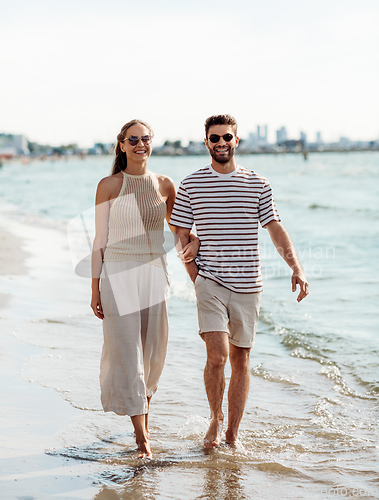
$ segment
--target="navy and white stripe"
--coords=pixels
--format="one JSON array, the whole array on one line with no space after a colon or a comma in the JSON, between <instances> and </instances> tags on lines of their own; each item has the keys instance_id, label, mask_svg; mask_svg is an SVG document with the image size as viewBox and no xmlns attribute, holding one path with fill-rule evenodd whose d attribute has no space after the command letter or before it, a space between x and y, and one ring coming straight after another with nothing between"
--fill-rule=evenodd
<instances>
[{"instance_id":1,"label":"navy and white stripe","mask_svg":"<svg viewBox=\"0 0 379 500\"><path fill-rule=\"evenodd\" d=\"M170 221L171 225L191 229L194 223L201 245L196 260L200 275L212 279L230 290L241 293L262 292L262 281L259 262L258 233L258 221L263 227L273 220L280 221L275 205L270 184L265 178L239 165L231 174L219 174L209 165L184 178L180 185Z\"/></svg>"}]
</instances>

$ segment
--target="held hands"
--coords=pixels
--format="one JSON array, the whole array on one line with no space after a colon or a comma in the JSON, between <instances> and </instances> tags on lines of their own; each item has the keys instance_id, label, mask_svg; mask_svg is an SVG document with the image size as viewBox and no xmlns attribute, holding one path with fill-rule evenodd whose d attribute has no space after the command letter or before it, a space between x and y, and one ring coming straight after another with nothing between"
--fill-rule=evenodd
<instances>
[{"instance_id":1,"label":"held hands","mask_svg":"<svg viewBox=\"0 0 379 500\"><path fill-rule=\"evenodd\" d=\"M298 272L294 272L291 279L292 285L292 292L296 292L297 285L299 285L300 289L299 295L297 297L297 301L299 302L306 297L309 293L309 285L305 277L304 273L302 271Z\"/></svg>"},{"instance_id":2,"label":"held hands","mask_svg":"<svg viewBox=\"0 0 379 500\"><path fill-rule=\"evenodd\" d=\"M101 303L100 295L100 291L98 290L92 292L92 296L91 303L90 305L93 310L94 314L100 319L103 320L104 316Z\"/></svg>"},{"instance_id":3,"label":"held hands","mask_svg":"<svg viewBox=\"0 0 379 500\"><path fill-rule=\"evenodd\" d=\"M182 261L183 263L187 263L192 262L195 258L198 252L200 245L200 240L196 236L191 233L190 236L190 241L182 250L178 252L178 256Z\"/></svg>"}]
</instances>

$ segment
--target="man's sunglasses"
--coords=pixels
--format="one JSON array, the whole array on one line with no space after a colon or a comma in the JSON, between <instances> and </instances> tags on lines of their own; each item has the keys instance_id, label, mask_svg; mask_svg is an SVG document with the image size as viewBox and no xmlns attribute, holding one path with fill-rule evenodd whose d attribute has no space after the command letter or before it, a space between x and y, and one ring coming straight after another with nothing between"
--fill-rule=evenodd
<instances>
[{"instance_id":1,"label":"man's sunglasses","mask_svg":"<svg viewBox=\"0 0 379 500\"><path fill-rule=\"evenodd\" d=\"M137 137L139 136L130 136L123 141L121 142L125 142L127 140L131 146L136 146L139 142L140 138L144 144L150 144L152 140L152 137L148 135L144 135L146 136Z\"/></svg>"},{"instance_id":2,"label":"man's sunglasses","mask_svg":"<svg viewBox=\"0 0 379 500\"><path fill-rule=\"evenodd\" d=\"M232 134L228 133L222 136L215 134L211 134L209 137L210 142L214 143L214 144L219 142L221 137L222 137L225 142L230 142L233 138L234 137Z\"/></svg>"}]
</instances>

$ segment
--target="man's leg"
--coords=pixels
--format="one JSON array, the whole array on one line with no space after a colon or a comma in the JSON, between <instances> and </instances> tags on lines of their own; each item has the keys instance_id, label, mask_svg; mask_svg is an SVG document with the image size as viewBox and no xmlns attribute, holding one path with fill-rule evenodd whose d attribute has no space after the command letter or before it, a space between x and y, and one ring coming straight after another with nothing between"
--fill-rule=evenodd
<instances>
[{"instance_id":1,"label":"man's leg","mask_svg":"<svg viewBox=\"0 0 379 500\"><path fill-rule=\"evenodd\" d=\"M229 355L232 371L228 394L228 428L226 432L226 442L230 444L235 444L237 440L239 427L244 411L249 391L250 381L250 348L243 348L230 344Z\"/></svg>"},{"instance_id":2,"label":"man's leg","mask_svg":"<svg viewBox=\"0 0 379 500\"><path fill-rule=\"evenodd\" d=\"M207 361L204 372L204 380L206 391L211 413L211 424L204 438L204 444L205 448L213 448L219 445L221 441L221 437L223 422L222 404L225 385L224 367L228 357L229 345L228 334L225 332L215 331L203 333L203 337L206 343L207 353Z\"/></svg>"}]
</instances>

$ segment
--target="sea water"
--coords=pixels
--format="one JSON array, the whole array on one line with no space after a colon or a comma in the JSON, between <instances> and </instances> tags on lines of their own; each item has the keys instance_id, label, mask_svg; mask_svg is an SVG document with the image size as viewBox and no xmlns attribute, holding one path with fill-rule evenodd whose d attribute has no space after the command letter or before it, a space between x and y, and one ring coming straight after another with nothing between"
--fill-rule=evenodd
<instances>
[{"instance_id":1,"label":"sea water","mask_svg":"<svg viewBox=\"0 0 379 500\"><path fill-rule=\"evenodd\" d=\"M209 411L203 381L206 347L198 335L194 289L173 249L167 253L172 287L169 312L170 332L167 359L157 393L152 400L150 420L153 461L138 461L129 418L104 413L100 406L98 376L102 339L101 323L90 310L90 280L75 273L75 252L70 245L70 228L78 218L90 220L97 181L109 174L112 157L7 163L0 171L1 214L16 233L24 237L29 254L29 276L0 280L0 292L15 294L8 311L8 334L42 349L23 363L22 378L55 390L80 412L75 422L68 422L59 435L61 446L46 452L93 464L94 498L208 499L379 497L378 462L379 369L378 354L378 287L379 153L311 153L305 161L301 155L257 155L237 157L238 163L270 179L281 220L293 239L310 284L310 295L299 304L291 290L289 269L277 254L266 230L260 229L260 249L264 287L256 342L251 354L251 390L239 433L244 451L223 445L217 450L205 451L201 443L208 426ZM151 157L148 169L170 176L178 187L181 178L210 162L206 156L165 158ZM223 405L227 416L227 397ZM227 382L231 371L227 366Z\"/></svg>"}]
</instances>

